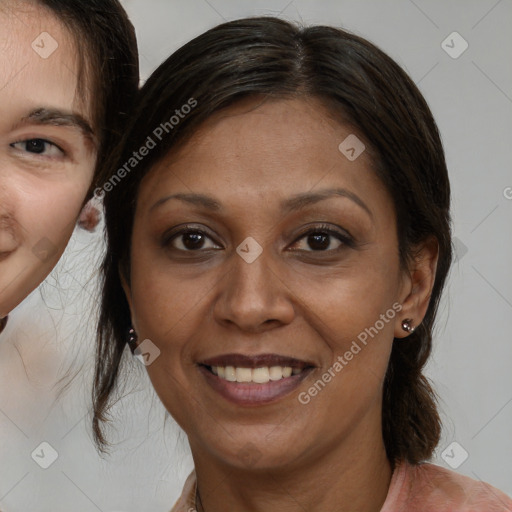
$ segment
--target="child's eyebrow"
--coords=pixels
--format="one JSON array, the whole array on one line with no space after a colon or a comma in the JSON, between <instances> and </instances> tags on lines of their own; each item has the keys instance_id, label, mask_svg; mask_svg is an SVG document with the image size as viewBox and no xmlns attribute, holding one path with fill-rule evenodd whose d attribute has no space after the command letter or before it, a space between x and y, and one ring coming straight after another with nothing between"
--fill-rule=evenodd
<instances>
[{"instance_id":1,"label":"child's eyebrow","mask_svg":"<svg viewBox=\"0 0 512 512\"><path fill-rule=\"evenodd\" d=\"M68 111L64 111L59 109L49 108L38 108L33 110L26 116L22 117L18 123L12 128L15 129L26 124L34 124L60 126L68 126L80 130L86 140L95 147L96 145L96 139L90 123L81 115Z\"/></svg>"}]
</instances>

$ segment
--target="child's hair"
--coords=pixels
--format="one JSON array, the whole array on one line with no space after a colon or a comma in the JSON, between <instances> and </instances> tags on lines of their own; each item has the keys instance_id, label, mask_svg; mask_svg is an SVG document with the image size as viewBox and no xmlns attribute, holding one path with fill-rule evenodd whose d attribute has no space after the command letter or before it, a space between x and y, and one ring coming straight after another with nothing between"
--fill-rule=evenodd
<instances>
[{"instance_id":1,"label":"child's hair","mask_svg":"<svg viewBox=\"0 0 512 512\"><path fill-rule=\"evenodd\" d=\"M407 269L419 244L432 237L438 241L439 255L436 275L428 309L422 322L407 339L394 341L383 390L382 431L388 458L393 463L403 460L415 464L430 458L439 440L441 428L434 392L422 372L431 351L434 319L452 258L450 219L450 188L442 143L430 109L416 86L398 64L368 41L343 30L325 26L298 27L280 19L265 17L237 20L217 26L184 45L159 67L142 88L124 140L110 169L118 169L105 197L106 223L108 246L103 265L103 292L96 361L93 427L96 441L101 449L105 444L101 423L107 419L130 326L130 310L120 282L120 268L129 283L131 238L138 191L143 177L162 159L190 137L207 118L245 98L315 98L322 102L328 114L341 124L350 126L364 141L374 169L391 196L395 207L400 261L403 269ZM150 141L157 143L132 171L126 166L135 151ZM183 115L174 116L178 108Z\"/></svg>"},{"instance_id":2,"label":"child's hair","mask_svg":"<svg viewBox=\"0 0 512 512\"><path fill-rule=\"evenodd\" d=\"M77 92L82 101L92 101L93 128L99 145L94 179L86 199L91 197L93 188L110 172L105 166L108 155L119 140L126 122L126 117L133 104L139 82L139 71L138 50L134 29L124 9L118 0L37 0L39 4L45 8L59 20L68 30L74 40L79 60L78 85Z\"/></svg>"}]
</instances>

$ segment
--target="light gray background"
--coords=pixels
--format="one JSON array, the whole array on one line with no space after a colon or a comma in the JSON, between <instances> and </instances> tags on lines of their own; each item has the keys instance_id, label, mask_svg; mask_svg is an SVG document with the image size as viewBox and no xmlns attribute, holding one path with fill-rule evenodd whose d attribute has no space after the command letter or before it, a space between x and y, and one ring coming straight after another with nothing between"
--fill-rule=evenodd
<instances>
[{"instance_id":1,"label":"light gray background","mask_svg":"<svg viewBox=\"0 0 512 512\"><path fill-rule=\"evenodd\" d=\"M441 398L444 431L435 462L449 468L440 453L454 441L458 442L449 460L459 461L464 449L470 455L456 471L488 482L512 495L512 275L510 268L512 257L512 61L511 0L434 1L406 0L369 1L245 0L127 0L123 1L138 32L143 79L174 50L194 36L223 21L249 15L272 14L303 22L339 25L371 40L397 60L418 84L434 112L444 142L453 190L453 221L457 256L440 311L433 358L427 370ZM12 316L0 346L0 509L6 512L169 511L192 465L185 438L170 418L164 427L165 412L151 389L141 365L133 367L125 398L116 406L113 439L119 440L109 458L100 459L90 440L89 399L93 349L94 309L97 305L95 272L102 245L100 232L91 235L78 230L56 271ZM42 470L30 456L41 442L48 442L59 455L50 469ZM455 30L470 44L467 50L455 60L444 51L440 43ZM69 365L78 375L57 401L58 381Z\"/></svg>"}]
</instances>

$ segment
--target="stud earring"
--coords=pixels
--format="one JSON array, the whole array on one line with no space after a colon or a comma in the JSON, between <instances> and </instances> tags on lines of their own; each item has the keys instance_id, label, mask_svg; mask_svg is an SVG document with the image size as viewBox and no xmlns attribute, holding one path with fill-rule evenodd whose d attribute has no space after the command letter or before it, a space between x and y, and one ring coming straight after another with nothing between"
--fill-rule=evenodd
<instances>
[{"instance_id":1,"label":"stud earring","mask_svg":"<svg viewBox=\"0 0 512 512\"><path fill-rule=\"evenodd\" d=\"M404 319L401 325L403 330L411 334L415 331L415 327L414 327L411 325L412 319Z\"/></svg>"},{"instance_id":2,"label":"stud earring","mask_svg":"<svg viewBox=\"0 0 512 512\"><path fill-rule=\"evenodd\" d=\"M137 335L133 327L131 327L128 332L128 338L127 343L133 355L136 348L136 346L138 339Z\"/></svg>"}]
</instances>

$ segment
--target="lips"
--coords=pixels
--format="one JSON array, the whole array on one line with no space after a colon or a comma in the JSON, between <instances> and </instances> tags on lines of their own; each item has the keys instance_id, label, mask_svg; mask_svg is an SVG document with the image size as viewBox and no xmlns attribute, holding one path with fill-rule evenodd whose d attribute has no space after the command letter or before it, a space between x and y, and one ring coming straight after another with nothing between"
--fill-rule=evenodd
<instances>
[{"instance_id":1,"label":"lips","mask_svg":"<svg viewBox=\"0 0 512 512\"><path fill-rule=\"evenodd\" d=\"M224 355L216 356L205 360L200 363L205 366L219 366L224 367L228 366L248 368L253 368L279 366L303 369L309 366L314 366L312 363L294 358L275 354L263 354L251 356L240 354L228 354Z\"/></svg>"},{"instance_id":2,"label":"lips","mask_svg":"<svg viewBox=\"0 0 512 512\"><path fill-rule=\"evenodd\" d=\"M297 388L300 384L315 367L312 363L294 358L275 354L263 354L252 356L240 354L227 354L210 358L199 363L199 368L209 385L222 396L229 401L242 406L253 406L267 404L278 400Z\"/></svg>"}]
</instances>

